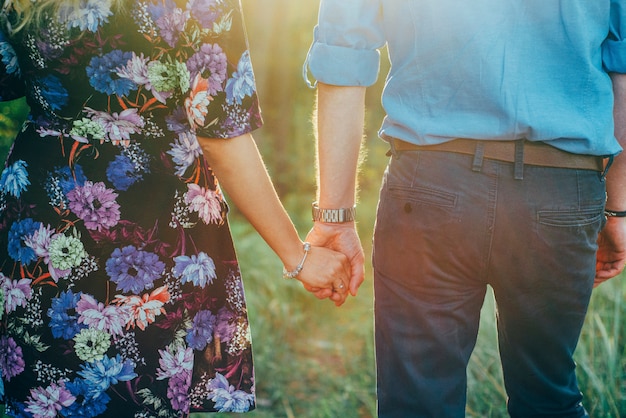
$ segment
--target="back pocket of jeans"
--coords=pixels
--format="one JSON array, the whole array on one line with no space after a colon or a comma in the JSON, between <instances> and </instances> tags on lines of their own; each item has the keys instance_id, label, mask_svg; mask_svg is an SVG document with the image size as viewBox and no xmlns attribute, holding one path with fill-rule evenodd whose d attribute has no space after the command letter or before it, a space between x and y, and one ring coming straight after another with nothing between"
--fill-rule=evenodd
<instances>
[{"instance_id":1,"label":"back pocket of jeans","mask_svg":"<svg viewBox=\"0 0 626 418\"><path fill-rule=\"evenodd\" d=\"M542 210L537 213L539 224L557 227L582 227L594 224L598 222L602 222L603 213L601 208L593 208L574 210Z\"/></svg>"},{"instance_id":2,"label":"back pocket of jeans","mask_svg":"<svg viewBox=\"0 0 626 418\"><path fill-rule=\"evenodd\" d=\"M389 197L396 199L415 203L441 207L444 208L452 208L456 206L457 196L451 193L424 187L410 187L394 186L390 185L389 190Z\"/></svg>"}]
</instances>

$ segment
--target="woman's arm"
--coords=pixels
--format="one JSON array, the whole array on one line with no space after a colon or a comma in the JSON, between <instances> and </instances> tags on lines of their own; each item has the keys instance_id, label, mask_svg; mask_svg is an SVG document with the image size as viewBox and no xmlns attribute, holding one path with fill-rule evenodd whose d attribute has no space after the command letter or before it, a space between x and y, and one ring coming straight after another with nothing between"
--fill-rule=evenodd
<instances>
[{"instance_id":1,"label":"woman's arm","mask_svg":"<svg viewBox=\"0 0 626 418\"><path fill-rule=\"evenodd\" d=\"M198 138L205 157L218 179L222 188L226 191L232 201L282 261L287 270L293 271L300 262L305 254L302 243L294 226L287 214L278 197L251 134L247 134L229 139ZM320 247L313 247L309 253L303 268L297 278L308 288L321 288L327 291L315 293L318 298L330 297L338 306L343 303L347 295L347 285L350 280L350 264L343 254ZM333 293L333 288L342 290Z\"/></svg>"}]
</instances>

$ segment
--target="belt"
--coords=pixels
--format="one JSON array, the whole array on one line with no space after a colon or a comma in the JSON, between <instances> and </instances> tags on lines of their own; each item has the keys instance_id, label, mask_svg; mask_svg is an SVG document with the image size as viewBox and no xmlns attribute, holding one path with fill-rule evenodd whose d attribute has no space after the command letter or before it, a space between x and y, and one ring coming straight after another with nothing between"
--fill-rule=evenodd
<instances>
[{"instance_id":1,"label":"belt","mask_svg":"<svg viewBox=\"0 0 626 418\"><path fill-rule=\"evenodd\" d=\"M477 143L483 143L482 153L484 158L508 162L516 162L516 140L507 141L491 140L457 139L434 145L417 145L391 137L394 150L403 151L419 150L424 151L440 151L474 155L477 151ZM603 172L604 168L604 161L603 157L571 153L561 150L542 142L523 140L523 163L528 165L591 170Z\"/></svg>"}]
</instances>

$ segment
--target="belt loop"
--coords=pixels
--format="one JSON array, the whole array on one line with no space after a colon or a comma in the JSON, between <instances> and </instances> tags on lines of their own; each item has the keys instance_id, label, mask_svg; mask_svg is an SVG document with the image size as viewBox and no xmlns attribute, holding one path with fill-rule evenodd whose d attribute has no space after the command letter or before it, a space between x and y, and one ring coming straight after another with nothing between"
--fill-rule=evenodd
<instances>
[{"instance_id":1,"label":"belt loop","mask_svg":"<svg viewBox=\"0 0 626 418\"><path fill-rule=\"evenodd\" d=\"M386 153L387 158L388 157L393 156L394 158L398 158L398 152L396 148L395 143L396 139L394 138L389 137L388 140L388 141L390 148Z\"/></svg>"},{"instance_id":2,"label":"belt loop","mask_svg":"<svg viewBox=\"0 0 626 418\"><path fill-rule=\"evenodd\" d=\"M515 141L515 150L514 173L514 177L517 181L523 179L524 163L524 140L523 139Z\"/></svg>"},{"instance_id":3,"label":"belt loop","mask_svg":"<svg viewBox=\"0 0 626 418\"><path fill-rule=\"evenodd\" d=\"M614 160L614 155L611 155L607 158L607 162L605 167L602 173L601 174L600 180L604 182L609 169L611 166Z\"/></svg>"},{"instance_id":4,"label":"belt loop","mask_svg":"<svg viewBox=\"0 0 626 418\"><path fill-rule=\"evenodd\" d=\"M480 172L483 164L484 152L484 142L482 141L476 141L476 144L472 166L472 170L476 172Z\"/></svg>"}]
</instances>

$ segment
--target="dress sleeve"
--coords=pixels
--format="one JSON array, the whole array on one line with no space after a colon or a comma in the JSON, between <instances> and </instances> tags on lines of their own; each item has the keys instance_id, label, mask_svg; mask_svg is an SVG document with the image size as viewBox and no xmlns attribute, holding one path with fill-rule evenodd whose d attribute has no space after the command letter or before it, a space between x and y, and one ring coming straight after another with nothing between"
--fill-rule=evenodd
<instances>
[{"instance_id":1,"label":"dress sleeve","mask_svg":"<svg viewBox=\"0 0 626 418\"><path fill-rule=\"evenodd\" d=\"M191 102L191 115L194 110L193 105L194 99L204 97L209 98L205 117L196 123L196 135L214 138L228 138L238 136L251 131L261 126L262 122L255 80L241 6L239 0L231 0L222 2L221 15L213 20L213 33L218 34L213 44L204 44L196 56L212 56L211 76L206 80L201 72L194 74L195 65L203 65L193 57L187 61L187 67L191 73L191 95L187 100Z\"/></svg>"},{"instance_id":2,"label":"dress sleeve","mask_svg":"<svg viewBox=\"0 0 626 418\"><path fill-rule=\"evenodd\" d=\"M16 99L24 96L24 84L21 78L21 74L15 51L4 32L0 30L0 101L7 101Z\"/></svg>"},{"instance_id":3,"label":"dress sleeve","mask_svg":"<svg viewBox=\"0 0 626 418\"><path fill-rule=\"evenodd\" d=\"M611 0L611 13L609 34L603 45L603 63L608 72L626 73L626 0Z\"/></svg>"},{"instance_id":4,"label":"dress sleeve","mask_svg":"<svg viewBox=\"0 0 626 418\"><path fill-rule=\"evenodd\" d=\"M318 23L314 31L314 40L307 57L304 70L310 69L311 75L317 80L327 84L347 86L368 86L373 84L378 77L380 57L378 49L386 43L382 23L382 8L380 0L322 0L320 4Z\"/></svg>"}]
</instances>

